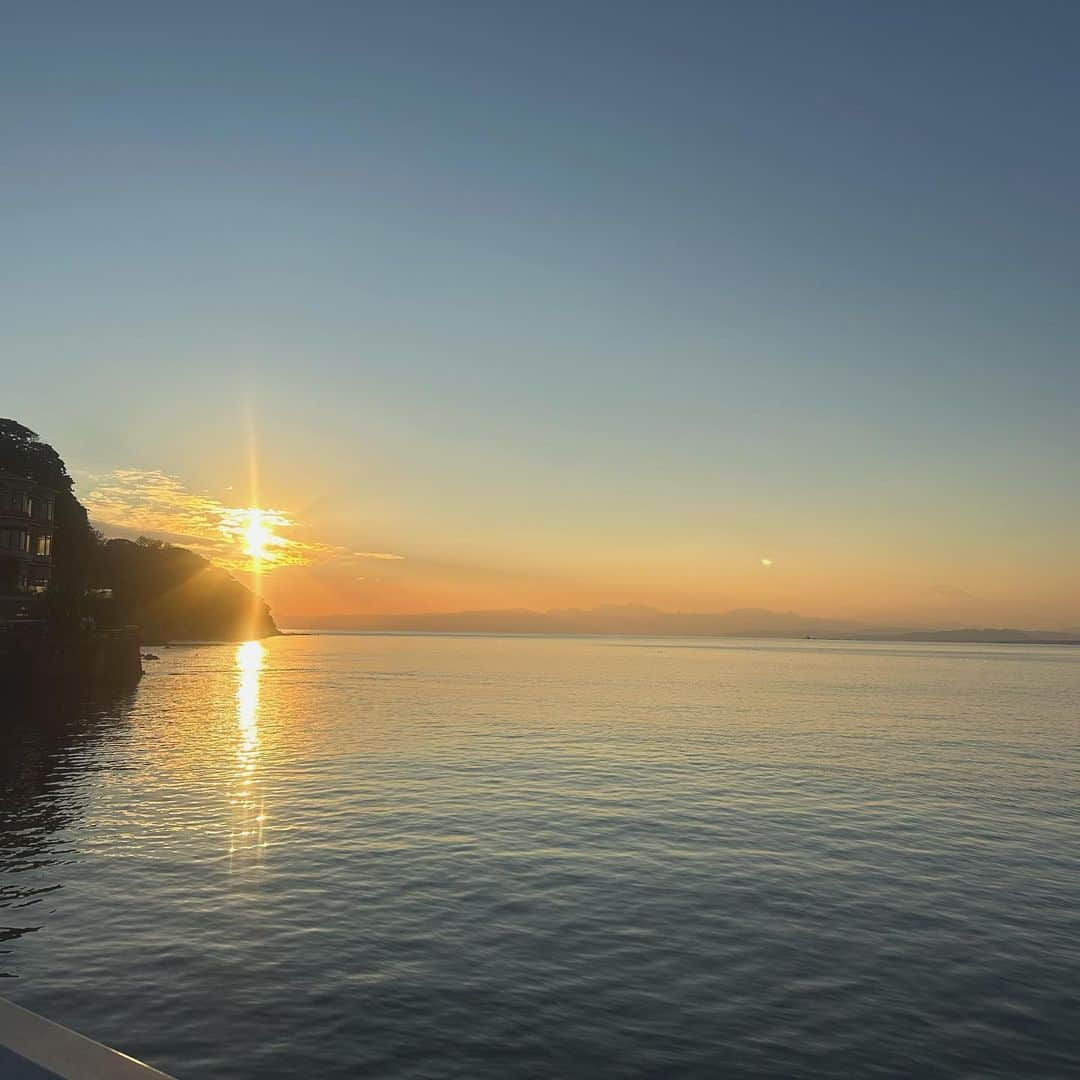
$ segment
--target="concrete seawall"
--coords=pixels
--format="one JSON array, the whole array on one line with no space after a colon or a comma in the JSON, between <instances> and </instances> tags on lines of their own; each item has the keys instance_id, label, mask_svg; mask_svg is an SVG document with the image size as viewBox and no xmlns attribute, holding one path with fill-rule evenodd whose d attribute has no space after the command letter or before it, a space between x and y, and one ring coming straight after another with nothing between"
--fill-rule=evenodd
<instances>
[{"instance_id":1,"label":"concrete seawall","mask_svg":"<svg viewBox=\"0 0 1080 1080\"><path fill-rule=\"evenodd\" d=\"M42 622L0 624L0 693L38 695L62 690L91 695L104 691L127 689L136 685L143 672L140 655L139 630L135 627L109 630L83 629L69 633L58 633Z\"/></svg>"}]
</instances>

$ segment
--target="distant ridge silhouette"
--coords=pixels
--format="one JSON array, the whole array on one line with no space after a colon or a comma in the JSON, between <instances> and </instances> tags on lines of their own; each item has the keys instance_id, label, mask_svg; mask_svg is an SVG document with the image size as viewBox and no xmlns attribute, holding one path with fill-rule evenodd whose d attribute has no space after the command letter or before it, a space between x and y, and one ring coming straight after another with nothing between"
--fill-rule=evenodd
<instances>
[{"instance_id":1,"label":"distant ridge silhouette","mask_svg":"<svg viewBox=\"0 0 1080 1080\"><path fill-rule=\"evenodd\" d=\"M765 637L815 637L848 640L876 640L1026 643L1080 643L1080 633L1063 630L982 629L978 628L933 629L893 626L877 626L854 620L822 618L755 608L743 608L717 613L670 613L650 606L606 604L589 609L568 608L543 611L520 609L468 610L448 613L303 615L279 616L279 625L294 630L532 634L594 634L640 636Z\"/></svg>"}]
</instances>

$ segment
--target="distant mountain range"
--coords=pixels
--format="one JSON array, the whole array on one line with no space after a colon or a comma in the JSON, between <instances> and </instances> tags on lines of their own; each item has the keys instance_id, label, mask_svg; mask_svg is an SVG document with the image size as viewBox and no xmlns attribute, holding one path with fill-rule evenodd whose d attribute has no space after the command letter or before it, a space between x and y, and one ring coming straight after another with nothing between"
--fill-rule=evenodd
<instances>
[{"instance_id":1,"label":"distant mountain range","mask_svg":"<svg viewBox=\"0 0 1080 1080\"><path fill-rule=\"evenodd\" d=\"M914 629L910 627L882 627L851 620L819 618L762 609L737 609L721 613L675 613L638 605L604 605L590 609L553 609L541 612L525 609L507 609L415 614L355 614L320 616L282 616L278 624L293 630L531 634L599 634L604 635L804 638L808 637L837 639L1025 643L1063 642L1080 644L1080 629L1040 631L1005 628Z\"/></svg>"}]
</instances>

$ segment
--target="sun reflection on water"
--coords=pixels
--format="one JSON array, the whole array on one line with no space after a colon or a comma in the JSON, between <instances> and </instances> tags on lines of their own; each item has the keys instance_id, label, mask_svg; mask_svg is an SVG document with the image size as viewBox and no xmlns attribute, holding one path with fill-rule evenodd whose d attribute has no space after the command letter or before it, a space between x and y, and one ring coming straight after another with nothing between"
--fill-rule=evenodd
<instances>
[{"instance_id":1,"label":"sun reflection on water","mask_svg":"<svg viewBox=\"0 0 1080 1080\"><path fill-rule=\"evenodd\" d=\"M237 702L237 725L239 736L237 752L237 774L233 797L233 825L230 837L230 866L234 857L244 851L254 854L257 862L261 861L262 853L265 847L264 826L266 818L263 799L254 787L260 752L259 731L258 727L259 715L260 685L264 662L265 648L258 640L241 643L236 650L236 668L238 673Z\"/></svg>"}]
</instances>

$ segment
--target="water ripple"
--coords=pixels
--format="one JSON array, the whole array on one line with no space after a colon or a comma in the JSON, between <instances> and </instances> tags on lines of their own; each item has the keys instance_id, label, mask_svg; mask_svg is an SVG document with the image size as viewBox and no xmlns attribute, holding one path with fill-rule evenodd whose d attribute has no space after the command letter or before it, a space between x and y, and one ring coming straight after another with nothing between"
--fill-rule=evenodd
<instances>
[{"instance_id":1,"label":"water ripple","mask_svg":"<svg viewBox=\"0 0 1080 1080\"><path fill-rule=\"evenodd\" d=\"M0 967L12 998L184 1077L917 1076L1070 1076L1080 1074L1080 817L1075 796L1080 787L1080 652L1052 648L773 643L302 636L241 648L169 648L134 694L115 704L9 726L0 772Z\"/></svg>"}]
</instances>

